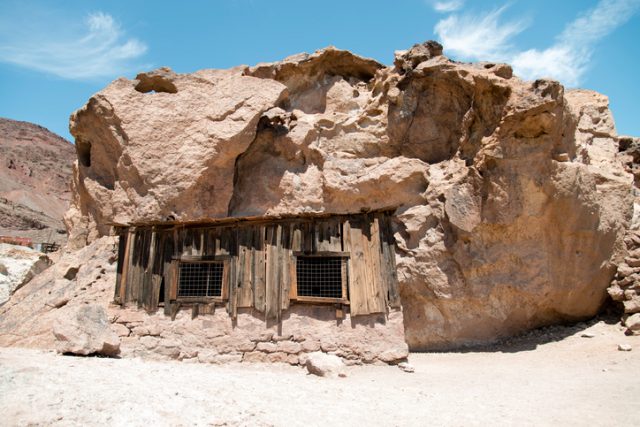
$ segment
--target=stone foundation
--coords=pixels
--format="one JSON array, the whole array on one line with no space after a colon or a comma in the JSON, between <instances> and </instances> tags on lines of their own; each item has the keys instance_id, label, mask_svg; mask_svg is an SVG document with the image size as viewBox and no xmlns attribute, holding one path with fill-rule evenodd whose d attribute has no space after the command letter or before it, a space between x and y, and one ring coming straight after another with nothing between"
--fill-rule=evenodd
<instances>
[{"instance_id":1,"label":"stone foundation","mask_svg":"<svg viewBox=\"0 0 640 427\"><path fill-rule=\"evenodd\" d=\"M401 310L393 310L386 314L351 317L346 313L344 319L336 319L335 307L329 306L295 305L283 313L282 324L267 325L261 313L248 309L240 310L236 320L232 320L223 308L210 315L201 315L193 320L189 309L182 309L173 321L160 312L150 315L136 309L123 309L111 307L109 311L113 329L121 338L121 354L125 357L136 357L181 360L187 362L220 363L231 362L281 362L296 365L305 363L307 353L321 351L339 356L348 364L377 363L396 363L408 358L408 347L404 340L403 316Z\"/></svg>"}]
</instances>

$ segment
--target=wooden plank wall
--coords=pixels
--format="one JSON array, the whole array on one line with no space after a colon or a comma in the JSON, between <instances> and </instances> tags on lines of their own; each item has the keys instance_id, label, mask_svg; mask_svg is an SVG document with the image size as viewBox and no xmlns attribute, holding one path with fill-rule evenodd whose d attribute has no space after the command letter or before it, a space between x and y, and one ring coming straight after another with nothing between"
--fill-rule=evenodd
<instances>
[{"instance_id":1,"label":"wooden plank wall","mask_svg":"<svg viewBox=\"0 0 640 427\"><path fill-rule=\"evenodd\" d=\"M133 227L121 231L120 236L115 301L122 304L135 304L151 313L157 310L159 301L163 301L165 314L174 316L177 309L177 260L183 257L223 258L229 261L225 272L227 297L226 308L231 317L235 318L238 308L252 308L264 314L266 319L281 321L282 311L288 309L292 299L296 298L295 253L311 254L339 252L349 254L346 273L351 316L385 312L388 306L399 307L400 303L395 265L395 245L389 216L385 212L318 219L294 219L257 223L250 222L239 225L188 227L184 226L166 227ZM211 312L214 307L204 306L194 308L194 314Z\"/></svg>"}]
</instances>

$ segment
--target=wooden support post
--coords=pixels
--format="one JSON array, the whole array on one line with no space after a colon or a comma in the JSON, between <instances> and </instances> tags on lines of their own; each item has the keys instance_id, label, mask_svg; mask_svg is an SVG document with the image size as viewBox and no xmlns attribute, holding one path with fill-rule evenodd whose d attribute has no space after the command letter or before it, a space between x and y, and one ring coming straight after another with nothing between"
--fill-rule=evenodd
<instances>
[{"instance_id":1,"label":"wooden support post","mask_svg":"<svg viewBox=\"0 0 640 427\"><path fill-rule=\"evenodd\" d=\"M131 245L135 235L135 228L129 228L125 248L125 252L123 262L122 277L119 291L121 292L119 296L121 305L124 306L126 302L126 290L128 282L128 275L130 259Z\"/></svg>"}]
</instances>

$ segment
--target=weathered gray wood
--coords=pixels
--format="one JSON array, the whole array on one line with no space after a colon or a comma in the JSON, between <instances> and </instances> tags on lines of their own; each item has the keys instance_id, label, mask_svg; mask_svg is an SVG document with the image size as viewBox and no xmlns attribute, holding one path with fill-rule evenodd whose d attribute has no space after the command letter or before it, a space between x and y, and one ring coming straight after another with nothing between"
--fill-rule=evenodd
<instances>
[{"instance_id":1,"label":"weathered gray wood","mask_svg":"<svg viewBox=\"0 0 640 427\"><path fill-rule=\"evenodd\" d=\"M210 314L214 314L215 312L215 303L208 303L204 304L199 304L199 314L204 315Z\"/></svg>"},{"instance_id":2,"label":"weathered gray wood","mask_svg":"<svg viewBox=\"0 0 640 427\"><path fill-rule=\"evenodd\" d=\"M155 237L153 245L154 255L152 259L152 263L149 269L152 275L151 280L151 292L147 310L151 313L157 311L158 305L160 298L160 294L163 277L162 278L162 273L164 266L164 256L165 244L164 242L166 238L165 234L161 232L155 232Z\"/></svg>"},{"instance_id":3,"label":"weathered gray wood","mask_svg":"<svg viewBox=\"0 0 640 427\"><path fill-rule=\"evenodd\" d=\"M168 275L169 275L169 286L165 285L168 289L168 301L174 301L177 299L178 289L178 280L179 276L178 265L179 261L173 259L170 264Z\"/></svg>"},{"instance_id":4,"label":"weathered gray wood","mask_svg":"<svg viewBox=\"0 0 640 427\"><path fill-rule=\"evenodd\" d=\"M387 214L380 214L381 234L381 241L383 261L383 271L387 285L388 295L388 304L394 308L401 308L401 302L399 293L395 255L395 240L391 226L391 220Z\"/></svg>"},{"instance_id":5,"label":"weathered gray wood","mask_svg":"<svg viewBox=\"0 0 640 427\"><path fill-rule=\"evenodd\" d=\"M290 298L296 299L296 254L331 256L339 254L348 258L343 280L348 283L352 314L357 315L385 311L387 306L396 306L400 304L395 266L395 244L388 216L382 212L368 215L288 220L272 222L228 224L214 227L202 226L198 228L185 226L168 229L157 226L130 228L120 241L118 267L114 297L122 303L136 303L149 311L156 311L161 288L164 282L165 312L171 312L170 302L176 300L177 284L177 266L171 267L170 260L176 256L198 260L222 256L227 256L228 265L225 269L225 286L227 310L234 317L238 307L253 307L265 313L268 319L280 319L281 311L289 308Z\"/></svg>"},{"instance_id":6,"label":"weathered gray wood","mask_svg":"<svg viewBox=\"0 0 640 427\"><path fill-rule=\"evenodd\" d=\"M254 303L255 309L264 313L266 310L266 269L265 260L266 256L265 233L265 225L258 225L254 234L254 246L255 250L253 255L252 276Z\"/></svg>"},{"instance_id":7,"label":"weathered gray wood","mask_svg":"<svg viewBox=\"0 0 640 427\"><path fill-rule=\"evenodd\" d=\"M140 253L139 263L137 267L141 276L141 280L139 284L137 295L133 295L139 308L148 309L148 302L151 298L150 294L152 286L151 272L149 270L150 263L153 258L152 249L153 232L148 228L143 231L143 240Z\"/></svg>"},{"instance_id":8,"label":"weathered gray wood","mask_svg":"<svg viewBox=\"0 0 640 427\"><path fill-rule=\"evenodd\" d=\"M296 261L295 253L301 253L303 249L303 225L297 221L291 223L291 241L289 259L289 301L297 299L297 284Z\"/></svg>"},{"instance_id":9,"label":"weathered gray wood","mask_svg":"<svg viewBox=\"0 0 640 427\"><path fill-rule=\"evenodd\" d=\"M122 281L122 274L124 266L124 262L126 249L127 237L127 233L121 233L118 237L118 256L116 272L116 280L114 292L114 302L120 304L121 304L120 297L120 292Z\"/></svg>"},{"instance_id":10,"label":"weathered gray wood","mask_svg":"<svg viewBox=\"0 0 640 427\"><path fill-rule=\"evenodd\" d=\"M248 308L253 306L253 290L252 275L253 257L255 253L255 248L253 248L253 243L255 227L245 227L239 229L238 248L237 265L238 263L238 275L237 279L238 287L238 308Z\"/></svg>"},{"instance_id":11,"label":"weathered gray wood","mask_svg":"<svg viewBox=\"0 0 640 427\"><path fill-rule=\"evenodd\" d=\"M279 320L280 318L281 310L285 310L289 308L290 300L290 289L292 285L291 280L290 267L293 260L293 253L291 249L293 236L293 223L283 223L280 228L281 240L278 252L279 260L278 264L280 280L279 299L280 303Z\"/></svg>"},{"instance_id":12,"label":"weathered gray wood","mask_svg":"<svg viewBox=\"0 0 640 427\"><path fill-rule=\"evenodd\" d=\"M280 299L280 262L281 225L270 225L266 226L265 252L266 254L266 314L266 319L279 319L281 306Z\"/></svg>"},{"instance_id":13,"label":"weathered gray wood","mask_svg":"<svg viewBox=\"0 0 640 427\"><path fill-rule=\"evenodd\" d=\"M146 229L136 229L133 244L132 253L130 259L129 276L128 285L126 291L126 303L138 303L141 297L144 278L144 271L143 267L145 255L145 245Z\"/></svg>"},{"instance_id":14,"label":"weathered gray wood","mask_svg":"<svg viewBox=\"0 0 640 427\"><path fill-rule=\"evenodd\" d=\"M338 252L342 251L342 246L340 234L340 229L341 221L337 219L327 219L329 220L316 222L316 232L314 237L315 241L315 251L320 252L331 252L335 251Z\"/></svg>"},{"instance_id":15,"label":"weathered gray wood","mask_svg":"<svg viewBox=\"0 0 640 427\"><path fill-rule=\"evenodd\" d=\"M138 305L145 309L146 311L150 312L152 308L153 288L153 271L156 252L155 243L156 245L156 234L154 230L145 230L145 239L142 268L143 266L143 271L142 294L138 301Z\"/></svg>"},{"instance_id":16,"label":"weathered gray wood","mask_svg":"<svg viewBox=\"0 0 640 427\"><path fill-rule=\"evenodd\" d=\"M228 286L228 311L232 319L236 319L237 315L237 296L238 292L237 281L238 266L237 263L238 253L237 255L238 239L237 228L228 229L228 240L229 244L228 249L229 253L232 258L225 266L229 269L229 277L227 283L223 283L223 286Z\"/></svg>"},{"instance_id":17,"label":"weathered gray wood","mask_svg":"<svg viewBox=\"0 0 640 427\"><path fill-rule=\"evenodd\" d=\"M368 245L366 252L367 278L368 291L367 289L368 301L368 309L370 313L381 313L386 312L387 302L387 297L386 282L383 282L381 268L380 237L379 222L378 217L369 217L367 223L368 233L363 234L367 241L364 243Z\"/></svg>"},{"instance_id":18,"label":"weathered gray wood","mask_svg":"<svg viewBox=\"0 0 640 427\"><path fill-rule=\"evenodd\" d=\"M185 228L183 228L179 231L181 232L182 254L183 255L192 255L192 247L193 245L191 229Z\"/></svg>"},{"instance_id":19,"label":"weathered gray wood","mask_svg":"<svg viewBox=\"0 0 640 427\"><path fill-rule=\"evenodd\" d=\"M171 287L174 279L172 267L172 262L175 252L174 248L176 241L174 238L175 234L174 229L165 233L162 279L164 284L164 311L165 315L171 315L170 298Z\"/></svg>"},{"instance_id":20,"label":"weathered gray wood","mask_svg":"<svg viewBox=\"0 0 640 427\"><path fill-rule=\"evenodd\" d=\"M121 277L120 286L117 291L118 301L116 301L122 305L124 305L126 301L126 290L129 278L128 274L130 266L131 247L134 234L133 233L132 229L129 229L126 234L122 234L125 239L124 257L123 255L122 259L122 270Z\"/></svg>"},{"instance_id":21,"label":"weathered gray wood","mask_svg":"<svg viewBox=\"0 0 640 427\"><path fill-rule=\"evenodd\" d=\"M306 253L311 253L315 252L315 228L313 222L309 221L304 221L306 222L301 223L302 233L302 251Z\"/></svg>"},{"instance_id":22,"label":"weathered gray wood","mask_svg":"<svg viewBox=\"0 0 640 427\"><path fill-rule=\"evenodd\" d=\"M365 263L365 247L363 244L362 222L354 218L350 218L345 224L345 245L351 253L349 260L349 276L350 314L354 316L369 314L367 286L367 275Z\"/></svg>"}]
</instances>

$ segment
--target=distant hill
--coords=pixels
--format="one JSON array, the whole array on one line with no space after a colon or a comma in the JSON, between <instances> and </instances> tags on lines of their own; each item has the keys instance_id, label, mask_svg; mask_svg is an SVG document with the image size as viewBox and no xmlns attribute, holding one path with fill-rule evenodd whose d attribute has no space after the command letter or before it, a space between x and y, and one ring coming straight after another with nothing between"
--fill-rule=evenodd
<instances>
[{"instance_id":1,"label":"distant hill","mask_svg":"<svg viewBox=\"0 0 640 427\"><path fill-rule=\"evenodd\" d=\"M8 119L0 118L0 235L31 238L35 242L54 242L63 243L66 239L66 231L62 221L63 214L67 210L71 198L70 185L73 162L76 156L74 146L65 139L36 124Z\"/></svg>"}]
</instances>

